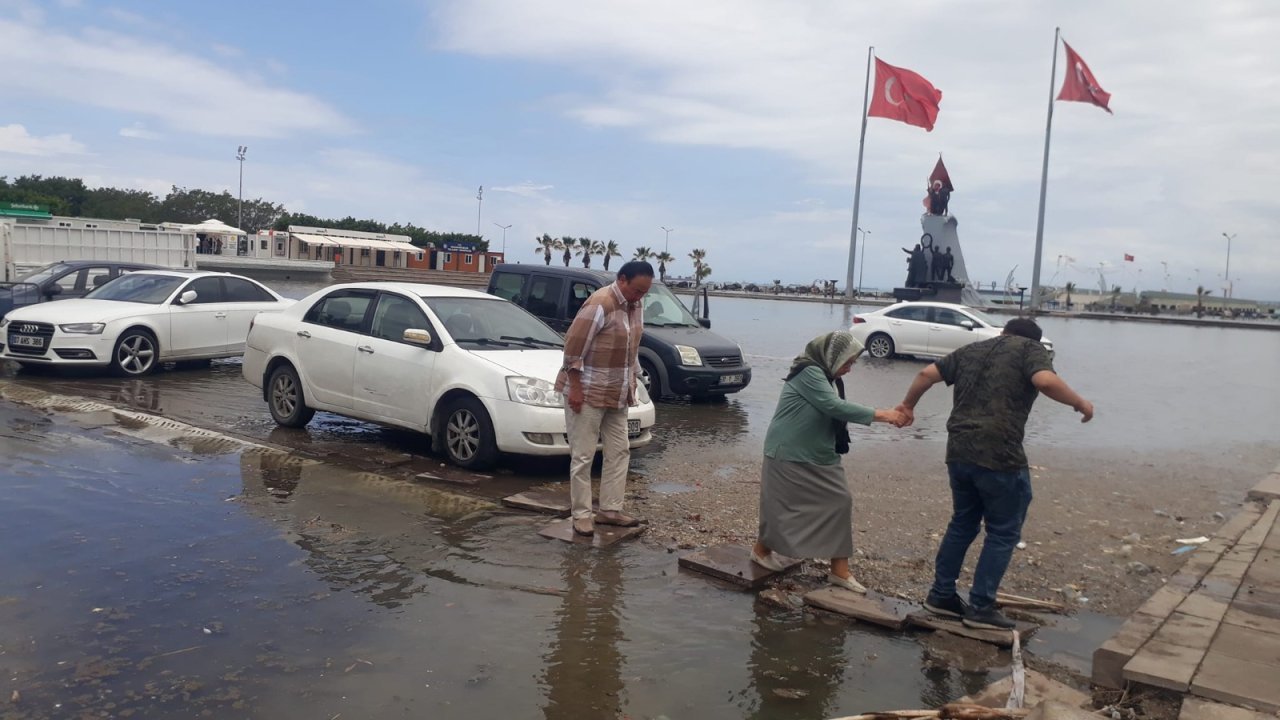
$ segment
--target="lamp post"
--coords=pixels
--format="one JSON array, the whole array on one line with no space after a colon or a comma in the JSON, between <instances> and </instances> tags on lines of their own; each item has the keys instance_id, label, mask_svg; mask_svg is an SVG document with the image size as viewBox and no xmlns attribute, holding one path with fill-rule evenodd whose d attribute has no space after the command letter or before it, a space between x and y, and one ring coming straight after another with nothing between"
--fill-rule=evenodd
<instances>
[{"instance_id":1,"label":"lamp post","mask_svg":"<svg viewBox=\"0 0 1280 720\"><path fill-rule=\"evenodd\" d=\"M867 241L867 237L871 232L858 227L857 230L863 233L863 241L859 263L859 274L856 296L861 296L863 271L865 268L865 253Z\"/></svg>"},{"instance_id":2,"label":"lamp post","mask_svg":"<svg viewBox=\"0 0 1280 720\"><path fill-rule=\"evenodd\" d=\"M482 197L483 193L483 187L482 185L478 187L477 198L478 203L477 212L477 230L476 234L478 237L482 237L480 228L481 224Z\"/></svg>"},{"instance_id":3,"label":"lamp post","mask_svg":"<svg viewBox=\"0 0 1280 720\"><path fill-rule=\"evenodd\" d=\"M513 225L504 225L494 222L493 224L503 230L502 241L502 250L505 261L505 239L506 231Z\"/></svg>"},{"instance_id":4,"label":"lamp post","mask_svg":"<svg viewBox=\"0 0 1280 720\"><path fill-rule=\"evenodd\" d=\"M238 148L236 157L239 162L239 191L237 228L243 230L243 214L242 210L243 204L243 166L245 159L247 150L247 146L240 145Z\"/></svg>"},{"instance_id":5,"label":"lamp post","mask_svg":"<svg viewBox=\"0 0 1280 720\"><path fill-rule=\"evenodd\" d=\"M1232 284L1230 278L1230 264L1231 242L1236 234L1221 233L1227 240L1227 246L1226 267L1224 277L1226 284L1226 297L1229 298L1232 296Z\"/></svg>"},{"instance_id":6,"label":"lamp post","mask_svg":"<svg viewBox=\"0 0 1280 720\"><path fill-rule=\"evenodd\" d=\"M666 234L664 245L664 253L669 253L669 234L674 230L661 225L660 227Z\"/></svg>"}]
</instances>

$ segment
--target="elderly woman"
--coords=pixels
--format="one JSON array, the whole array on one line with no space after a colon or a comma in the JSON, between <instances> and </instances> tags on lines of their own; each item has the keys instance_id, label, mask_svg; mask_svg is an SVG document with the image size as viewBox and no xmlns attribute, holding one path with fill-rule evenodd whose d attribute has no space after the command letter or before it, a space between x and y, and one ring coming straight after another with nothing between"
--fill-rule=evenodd
<instances>
[{"instance_id":1,"label":"elderly woman","mask_svg":"<svg viewBox=\"0 0 1280 720\"><path fill-rule=\"evenodd\" d=\"M842 377L850 371L864 347L851 333L840 331L814 338L793 362L766 436L761 485L759 535L752 552L752 561L774 571L784 568L773 552L795 558L831 558L829 583L862 594L867 590L852 577L847 559L852 555L852 498L839 456L849 450L846 423L889 422L901 428L908 420L897 410L874 409L845 401Z\"/></svg>"}]
</instances>

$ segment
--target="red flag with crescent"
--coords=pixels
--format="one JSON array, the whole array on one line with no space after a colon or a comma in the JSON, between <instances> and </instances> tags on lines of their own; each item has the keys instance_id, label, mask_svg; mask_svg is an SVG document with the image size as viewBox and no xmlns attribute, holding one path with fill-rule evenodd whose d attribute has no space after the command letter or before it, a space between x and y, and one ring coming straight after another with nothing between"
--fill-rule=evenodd
<instances>
[{"instance_id":1,"label":"red flag with crescent","mask_svg":"<svg viewBox=\"0 0 1280 720\"><path fill-rule=\"evenodd\" d=\"M932 187L935 181L940 181L943 188L949 192L953 192L955 190L946 168L941 157L939 157L934 169L929 178L929 186Z\"/></svg>"},{"instance_id":2,"label":"red flag with crescent","mask_svg":"<svg viewBox=\"0 0 1280 720\"><path fill-rule=\"evenodd\" d=\"M1064 40L1063 44L1067 57L1067 65L1066 74L1062 88L1056 99L1060 100L1086 102L1097 106L1113 114L1108 105L1111 95L1100 87L1096 79L1087 65L1083 60Z\"/></svg>"},{"instance_id":3,"label":"red flag with crescent","mask_svg":"<svg viewBox=\"0 0 1280 720\"><path fill-rule=\"evenodd\" d=\"M923 128L930 132L933 128L938 114L942 93L923 77L912 71L890 65L876 57L876 79L868 115L887 118Z\"/></svg>"}]
</instances>

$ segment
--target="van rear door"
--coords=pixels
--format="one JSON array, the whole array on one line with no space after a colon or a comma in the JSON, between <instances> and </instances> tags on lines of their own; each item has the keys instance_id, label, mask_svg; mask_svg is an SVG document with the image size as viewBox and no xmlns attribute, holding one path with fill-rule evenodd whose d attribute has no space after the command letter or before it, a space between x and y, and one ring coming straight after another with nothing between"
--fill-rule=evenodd
<instances>
[{"instance_id":1,"label":"van rear door","mask_svg":"<svg viewBox=\"0 0 1280 720\"><path fill-rule=\"evenodd\" d=\"M566 286L565 278L535 273L530 276L522 305L531 313L560 333L566 332L572 319L564 317L564 297Z\"/></svg>"}]
</instances>

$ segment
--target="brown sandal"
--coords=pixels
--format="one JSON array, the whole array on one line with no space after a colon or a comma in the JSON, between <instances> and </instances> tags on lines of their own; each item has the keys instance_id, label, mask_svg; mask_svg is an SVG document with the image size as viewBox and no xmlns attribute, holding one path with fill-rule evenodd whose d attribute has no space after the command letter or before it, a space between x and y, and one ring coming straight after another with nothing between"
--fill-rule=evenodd
<instances>
[{"instance_id":1,"label":"brown sandal","mask_svg":"<svg viewBox=\"0 0 1280 720\"><path fill-rule=\"evenodd\" d=\"M634 527L641 524L640 520L617 511L603 511L596 514L595 518L595 522L600 524L623 527Z\"/></svg>"},{"instance_id":2,"label":"brown sandal","mask_svg":"<svg viewBox=\"0 0 1280 720\"><path fill-rule=\"evenodd\" d=\"M589 518L573 519L571 523L573 530L576 535L590 537L594 535L594 522Z\"/></svg>"}]
</instances>

